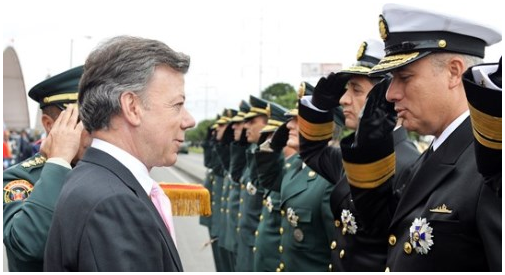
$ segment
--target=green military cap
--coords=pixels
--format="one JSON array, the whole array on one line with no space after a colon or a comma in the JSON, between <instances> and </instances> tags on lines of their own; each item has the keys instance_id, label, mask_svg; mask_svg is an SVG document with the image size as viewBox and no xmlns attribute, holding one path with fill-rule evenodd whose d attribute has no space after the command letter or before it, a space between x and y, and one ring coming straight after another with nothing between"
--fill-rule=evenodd
<instances>
[{"instance_id":1,"label":"green military cap","mask_svg":"<svg viewBox=\"0 0 505 275\"><path fill-rule=\"evenodd\" d=\"M51 77L36 85L30 90L28 94L30 98L39 103L41 109L47 106L53 105L63 110L66 108L67 104L76 103L78 98L78 87L81 76L83 72L83 66L79 66L66 71L55 76Z\"/></svg>"},{"instance_id":2,"label":"green military cap","mask_svg":"<svg viewBox=\"0 0 505 275\"><path fill-rule=\"evenodd\" d=\"M268 116L266 107L267 109L268 102L264 100L251 95L250 94L250 99L249 101L251 106L249 111L244 117L245 120L248 120L260 115L263 115Z\"/></svg>"},{"instance_id":3,"label":"green military cap","mask_svg":"<svg viewBox=\"0 0 505 275\"><path fill-rule=\"evenodd\" d=\"M284 115L288 112L288 109L276 103L272 102L268 102L267 108L267 112L268 120L267 124L261 131L262 133L271 132L275 131L278 127L282 125L288 118L288 117Z\"/></svg>"},{"instance_id":4,"label":"green military cap","mask_svg":"<svg viewBox=\"0 0 505 275\"><path fill-rule=\"evenodd\" d=\"M244 118L246 114L250 111L251 105L247 102L245 100L241 100L239 107L239 110L236 116L233 117L231 121L234 122L240 122L244 121Z\"/></svg>"},{"instance_id":5,"label":"green military cap","mask_svg":"<svg viewBox=\"0 0 505 275\"><path fill-rule=\"evenodd\" d=\"M222 115L220 117L216 122L218 125L226 124L231 121L232 118L237 115L238 111L233 109L225 108L223 111Z\"/></svg>"},{"instance_id":6,"label":"green military cap","mask_svg":"<svg viewBox=\"0 0 505 275\"><path fill-rule=\"evenodd\" d=\"M372 69L371 74L383 74L409 64L432 53L457 53L484 58L485 48L502 40L501 31L464 18L403 5L393 4L385 4L382 13L379 17L379 33L385 44L385 57Z\"/></svg>"}]
</instances>

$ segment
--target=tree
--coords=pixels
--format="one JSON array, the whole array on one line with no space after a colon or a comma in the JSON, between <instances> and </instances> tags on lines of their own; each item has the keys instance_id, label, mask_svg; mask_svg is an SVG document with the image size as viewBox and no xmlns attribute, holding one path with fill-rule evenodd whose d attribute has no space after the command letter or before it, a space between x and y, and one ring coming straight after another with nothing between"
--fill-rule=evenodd
<instances>
[{"instance_id":1,"label":"tree","mask_svg":"<svg viewBox=\"0 0 505 275\"><path fill-rule=\"evenodd\" d=\"M193 144L199 144L205 139L207 134L207 130L211 125L215 123L216 119L207 119L209 120L204 120L199 123L196 127L190 130L186 131L185 138L186 141L190 141Z\"/></svg>"},{"instance_id":2,"label":"tree","mask_svg":"<svg viewBox=\"0 0 505 275\"><path fill-rule=\"evenodd\" d=\"M295 108L297 100L297 94L294 88L290 84L284 83L274 83L265 89L261 94L261 98L270 101L277 103L289 109Z\"/></svg>"}]
</instances>

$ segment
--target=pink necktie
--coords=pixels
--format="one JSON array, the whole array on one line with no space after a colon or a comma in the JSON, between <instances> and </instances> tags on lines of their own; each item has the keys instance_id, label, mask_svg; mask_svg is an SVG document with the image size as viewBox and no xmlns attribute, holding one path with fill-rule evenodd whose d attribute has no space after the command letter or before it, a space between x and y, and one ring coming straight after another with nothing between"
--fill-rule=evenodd
<instances>
[{"instance_id":1,"label":"pink necktie","mask_svg":"<svg viewBox=\"0 0 505 275\"><path fill-rule=\"evenodd\" d=\"M150 196L152 201L162 218L171 235L173 241L176 246L175 231L172 216L172 210L170 201L167 195L163 191L162 189L156 181L153 181L153 184Z\"/></svg>"}]
</instances>

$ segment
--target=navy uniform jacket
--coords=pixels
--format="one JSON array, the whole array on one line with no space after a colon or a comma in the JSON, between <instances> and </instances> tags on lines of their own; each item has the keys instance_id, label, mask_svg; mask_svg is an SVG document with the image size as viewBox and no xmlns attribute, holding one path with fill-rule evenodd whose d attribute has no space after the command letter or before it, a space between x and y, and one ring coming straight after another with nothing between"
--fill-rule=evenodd
<instances>
[{"instance_id":1,"label":"navy uniform jacket","mask_svg":"<svg viewBox=\"0 0 505 275\"><path fill-rule=\"evenodd\" d=\"M47 242L44 263L44 271L183 271L182 266L177 250L161 217L141 185L127 168L115 159L103 151L90 147L86 152L83 158L69 175L61 192L60 198L56 206Z\"/></svg>"},{"instance_id":2,"label":"navy uniform jacket","mask_svg":"<svg viewBox=\"0 0 505 275\"><path fill-rule=\"evenodd\" d=\"M3 220L4 226L3 231L4 243L7 253L10 272L21 271L42 271L45 245L55 206L66 176L71 169L52 163L46 163L44 158L39 153L17 165L13 166L3 172L4 197L3 202Z\"/></svg>"},{"instance_id":3,"label":"navy uniform jacket","mask_svg":"<svg viewBox=\"0 0 505 275\"><path fill-rule=\"evenodd\" d=\"M387 246L388 234L373 227L366 228L366 223L361 222L359 214L352 201L351 191L346 177L343 177L333 190L331 200L332 209L335 219L334 241L336 241L337 245L336 249L332 250L332 264L334 270L343 271L384 271L386 264ZM400 173L405 170L410 168L419 156L419 153L413 143L407 139L407 131L402 126L393 132L394 146L396 153L396 172ZM344 221L348 220L348 214L352 214L356 223L356 232L353 233L345 224Z\"/></svg>"},{"instance_id":4,"label":"navy uniform jacket","mask_svg":"<svg viewBox=\"0 0 505 275\"><path fill-rule=\"evenodd\" d=\"M486 184L477 170L470 119L468 117L445 141L430 157L425 159L425 152L414 165L399 175L391 178L378 187L370 189L351 188L355 205L359 212L361 218L367 225L382 229L389 235L388 241L387 270L394 271L501 271L502 248L501 243L502 230L501 223L501 201ZM342 144L344 160L348 154L357 154L343 140ZM427 235L432 235L431 246L427 245Z\"/></svg>"}]
</instances>

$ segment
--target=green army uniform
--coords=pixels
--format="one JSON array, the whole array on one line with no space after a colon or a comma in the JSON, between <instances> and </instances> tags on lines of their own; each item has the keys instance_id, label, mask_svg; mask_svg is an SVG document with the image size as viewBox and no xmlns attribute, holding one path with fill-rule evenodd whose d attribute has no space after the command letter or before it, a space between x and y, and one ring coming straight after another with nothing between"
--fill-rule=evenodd
<instances>
[{"instance_id":1,"label":"green army uniform","mask_svg":"<svg viewBox=\"0 0 505 275\"><path fill-rule=\"evenodd\" d=\"M275 271L280 257L280 253L271 253L276 250L280 242L280 234L279 229L281 224L280 203L281 201L280 188L283 176L285 172L285 157L282 148L277 148L275 152L269 145L270 140L260 145L259 150L254 154L257 167L259 183L265 190L265 194L263 197L263 205L259 221L258 227L255 233L255 246L253 247L254 257L253 271ZM261 134L267 136L277 130L288 119L285 115L289 110L275 103L269 102L267 108L268 121L266 126L261 130ZM286 142L288 137L287 132L283 132L287 134L282 142ZM287 164L288 168L291 165Z\"/></svg>"},{"instance_id":2,"label":"green army uniform","mask_svg":"<svg viewBox=\"0 0 505 275\"><path fill-rule=\"evenodd\" d=\"M204 165L207 169L205 175L204 183L204 187L209 191L209 194L212 194L212 182L214 180L214 176L211 168L212 154L212 150L214 142L212 134L214 130L212 126L208 128L208 133L206 139L202 144L204 159ZM200 224L209 228L209 233L210 235L211 216L200 216L199 224ZM212 200L212 195L211 196L211 202Z\"/></svg>"},{"instance_id":3,"label":"green army uniform","mask_svg":"<svg viewBox=\"0 0 505 275\"><path fill-rule=\"evenodd\" d=\"M221 230L219 221L221 213L220 214L221 203L222 189L224 178L224 173L223 168L220 161L217 155L216 147L215 143L212 149L212 153L211 168L213 172L213 180L211 183L211 191L212 189L211 198L211 208L212 212L210 224L210 235L212 242L212 247L216 269L219 272L224 269L223 265L223 261L220 256L218 235L220 230Z\"/></svg>"},{"instance_id":4,"label":"green army uniform","mask_svg":"<svg viewBox=\"0 0 505 275\"><path fill-rule=\"evenodd\" d=\"M271 190L267 191L266 197L263 201L263 207L258 228L255 234L256 238L253 250L254 254L254 271L267 272L271 272L275 271L279 264L281 254L278 250L281 240L281 219L282 219L280 206L281 202L280 184L284 175L289 173L291 166L301 160L296 156L291 156L285 162L282 152L266 153L265 154L257 153L257 161L263 165L258 166L258 172L259 178L263 181L264 175L271 173L272 169L275 175L276 173L278 178L274 179L275 183L279 186L276 191Z\"/></svg>"},{"instance_id":5,"label":"green army uniform","mask_svg":"<svg viewBox=\"0 0 505 275\"><path fill-rule=\"evenodd\" d=\"M334 186L329 182L317 174L307 166L303 167L301 160L285 175L281 188L281 208L282 222L280 230L282 232L281 239L281 243L278 249L281 254L280 261L278 265L278 271L313 271L320 272L329 270L331 259L331 249L334 249L335 244L330 242L333 235L334 226L333 221L333 216L330 205L330 197Z\"/></svg>"},{"instance_id":6,"label":"green army uniform","mask_svg":"<svg viewBox=\"0 0 505 275\"><path fill-rule=\"evenodd\" d=\"M227 222L225 226L226 235L224 237L224 248L229 251L229 257L230 265L233 271L235 270L237 249L237 239L238 237L236 229L238 225L238 220L237 215L239 210L240 198L240 179L244 172L246 164L246 157L245 152L248 146L245 129L243 129L239 141L235 141L230 144L230 158L229 171L230 183L228 187L227 208L226 206L225 214L227 217ZM250 104L243 100L242 100L239 106L239 113L231 119L231 123L242 123L244 120L244 116L250 111Z\"/></svg>"},{"instance_id":7,"label":"green army uniform","mask_svg":"<svg viewBox=\"0 0 505 275\"><path fill-rule=\"evenodd\" d=\"M254 153L258 146L252 143L246 152L247 169L244 175L248 176L241 179L241 189L239 211L237 215L238 221L238 225L237 229L238 233L237 258L235 270L241 272L249 272L253 270L253 263L254 261L253 250L255 239L254 235L258 225L262 207L262 203L264 192L264 188L259 185L258 181L256 165L254 158ZM250 96L250 100L251 108L244 118L248 120L261 115L267 116L267 102L254 96Z\"/></svg>"},{"instance_id":8,"label":"green army uniform","mask_svg":"<svg viewBox=\"0 0 505 275\"><path fill-rule=\"evenodd\" d=\"M232 109L225 109L222 116L216 123L219 125L223 125L227 124L222 139L216 145L216 150L219 161L220 160L224 176L221 193L220 204L219 228L218 237L218 244L222 267L224 272L229 272L233 270L234 266L232 266L232 256L230 251L226 249L224 243L226 234L227 216L225 212L227 207L229 188L231 184L231 178L229 174L230 156L230 144L233 139L233 130L231 127L231 120L237 113L237 111Z\"/></svg>"},{"instance_id":9,"label":"green army uniform","mask_svg":"<svg viewBox=\"0 0 505 275\"><path fill-rule=\"evenodd\" d=\"M4 244L6 248L9 266L9 271L43 271L43 259L48 230L51 224L54 209L66 176L70 169L54 163L48 162L39 153L22 162L3 171L3 221L4 225L3 232ZM68 104L76 102L78 83L83 70L82 66L72 69L48 79L34 86L29 92L29 96L40 104L41 109L52 104L62 109Z\"/></svg>"}]
</instances>

